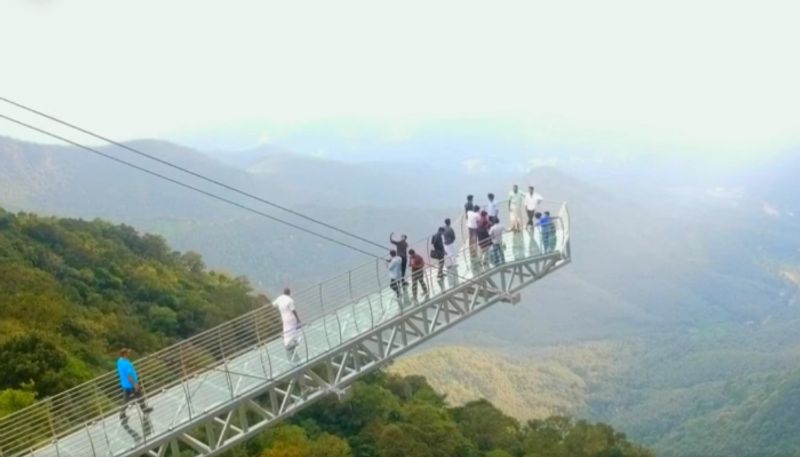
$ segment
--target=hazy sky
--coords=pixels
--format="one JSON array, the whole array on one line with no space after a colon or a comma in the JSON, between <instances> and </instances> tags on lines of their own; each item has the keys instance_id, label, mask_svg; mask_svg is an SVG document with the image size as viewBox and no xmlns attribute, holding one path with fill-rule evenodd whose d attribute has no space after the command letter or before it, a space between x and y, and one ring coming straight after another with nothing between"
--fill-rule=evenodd
<instances>
[{"instance_id":1,"label":"hazy sky","mask_svg":"<svg viewBox=\"0 0 800 457\"><path fill-rule=\"evenodd\" d=\"M188 139L242 132L242 136L269 141L314 123L367 127L387 136L412 135L416 128L441 121L488 121L506 124L533 141L642 151L753 155L800 145L800 1L783 1L563 1L348 1L56 0L3 0L0 4L1 95L37 106L121 139L144 137ZM0 133L20 134L0 121ZM1 105L0 113L17 113Z\"/></svg>"}]
</instances>

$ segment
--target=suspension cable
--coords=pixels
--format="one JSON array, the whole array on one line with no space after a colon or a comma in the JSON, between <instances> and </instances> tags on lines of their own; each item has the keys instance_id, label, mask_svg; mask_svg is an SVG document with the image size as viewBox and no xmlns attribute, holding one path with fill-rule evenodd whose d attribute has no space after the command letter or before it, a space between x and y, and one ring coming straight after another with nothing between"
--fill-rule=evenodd
<instances>
[{"instance_id":1,"label":"suspension cable","mask_svg":"<svg viewBox=\"0 0 800 457\"><path fill-rule=\"evenodd\" d=\"M64 120L58 117L41 111L16 101L0 96L0 100L7 103L58 123L136 154L213 184L268 205L353 238L384 250L385 246L341 228L335 226L264 198L186 168L107 137Z\"/></svg>"},{"instance_id":2,"label":"suspension cable","mask_svg":"<svg viewBox=\"0 0 800 457\"><path fill-rule=\"evenodd\" d=\"M44 129L32 125L0 113L0 117L14 123L116 162L172 183L250 212L355 251L372 258L385 260L385 257L371 253L362 249L311 230L210 192L116 157ZM287 208L281 206L218 181L204 176L146 153L142 152L118 142L111 140L38 111L0 96L0 101L4 101L95 137L121 147L199 178L288 212L383 249L386 247L374 242ZM455 276L471 283L475 280L456 274ZM433 263L425 262L425 266L434 267Z\"/></svg>"},{"instance_id":3,"label":"suspension cable","mask_svg":"<svg viewBox=\"0 0 800 457\"><path fill-rule=\"evenodd\" d=\"M198 192L212 198L235 206L258 215L328 241L350 249L373 258L382 258L382 257L354 246L268 214L261 211L175 179L162 174L124 160L69 139L57 134L0 113L0 117L16 124L67 143L95 154L121 164L135 169L193 191Z\"/></svg>"}]
</instances>

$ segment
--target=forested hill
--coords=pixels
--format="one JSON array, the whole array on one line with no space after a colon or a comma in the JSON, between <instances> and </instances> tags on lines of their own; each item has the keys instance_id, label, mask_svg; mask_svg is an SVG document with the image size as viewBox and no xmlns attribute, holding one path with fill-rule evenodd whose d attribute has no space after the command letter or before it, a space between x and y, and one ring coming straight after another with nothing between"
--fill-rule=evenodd
<instances>
[{"instance_id":1,"label":"forested hill","mask_svg":"<svg viewBox=\"0 0 800 457\"><path fill-rule=\"evenodd\" d=\"M112 224L98 220L90 221L44 217L24 213L14 214L0 209L0 392L0 416L37 398L50 395L111 369L118 349L123 346L133 348L138 355L148 353L255 308L259 299L253 296L246 280L208 271L199 255L193 252L181 253L172 251L160 236L138 234L131 226Z\"/></svg>"},{"instance_id":2,"label":"forested hill","mask_svg":"<svg viewBox=\"0 0 800 457\"><path fill-rule=\"evenodd\" d=\"M444 396L436 393L421 376L402 377L378 373L354 384L348 399L341 402L334 397L328 397L286 423L269 430L245 445L231 451L225 457L655 457L652 452L628 441L625 435L604 424L594 424L557 416L522 424L503 413L485 400L474 401L457 408L447 408Z\"/></svg>"}]
</instances>

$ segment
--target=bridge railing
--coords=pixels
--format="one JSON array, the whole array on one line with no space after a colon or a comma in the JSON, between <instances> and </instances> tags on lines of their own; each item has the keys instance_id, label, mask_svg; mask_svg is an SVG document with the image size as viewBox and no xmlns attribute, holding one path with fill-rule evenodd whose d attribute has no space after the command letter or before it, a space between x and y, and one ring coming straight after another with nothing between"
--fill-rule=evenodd
<instances>
[{"instance_id":1,"label":"bridge railing","mask_svg":"<svg viewBox=\"0 0 800 457\"><path fill-rule=\"evenodd\" d=\"M204 412L197 409L188 382L199 374L215 370L225 372L230 400L240 395L227 369L227 361L282 338L282 323L277 311L268 304L138 360L136 366L146 398L151 398L169 390L180 390L184 398L186 415L178 416L170 426L174 428ZM412 307L398 306L390 287L385 259L375 259L312 287L293 293L302 321L300 344L296 355L302 363L336 348L395 314L405 312ZM57 442L60 438L88 428L88 424L118 414L124 404L116 371L105 374L0 419L0 457L24 455L26 451ZM440 293L454 286L453 282L437 280L437 261L430 258L431 245L429 236L410 245L427 261L423 275L433 293ZM269 350L259 350L258 371L265 382L286 373L286 361ZM569 237L566 205L547 201L546 205L555 217L560 251ZM475 263L469 248L463 247L454 274L461 279L471 276ZM513 246L508 246L509 254L514 255ZM501 219L508 220L508 215L501 214Z\"/></svg>"}]
</instances>

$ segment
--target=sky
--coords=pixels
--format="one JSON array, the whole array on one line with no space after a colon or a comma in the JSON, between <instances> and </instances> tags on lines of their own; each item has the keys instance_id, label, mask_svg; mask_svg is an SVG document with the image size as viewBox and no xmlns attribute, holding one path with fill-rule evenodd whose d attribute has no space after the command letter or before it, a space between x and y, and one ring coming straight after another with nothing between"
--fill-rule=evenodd
<instances>
[{"instance_id":1,"label":"sky","mask_svg":"<svg viewBox=\"0 0 800 457\"><path fill-rule=\"evenodd\" d=\"M26 103L121 140L144 137L170 139L200 147L237 148L256 143L277 143L323 126L343 135L378 135L392 142L441 125L500 125L535 144L574 146L632 154L688 154L722 158L750 158L800 147L800 26L800 3L793 1L614 0L602 1L341 1L69 0L5 0L0 3L1 96ZM30 137L0 119L0 134ZM15 115L19 112L0 103L0 113Z\"/></svg>"}]
</instances>

